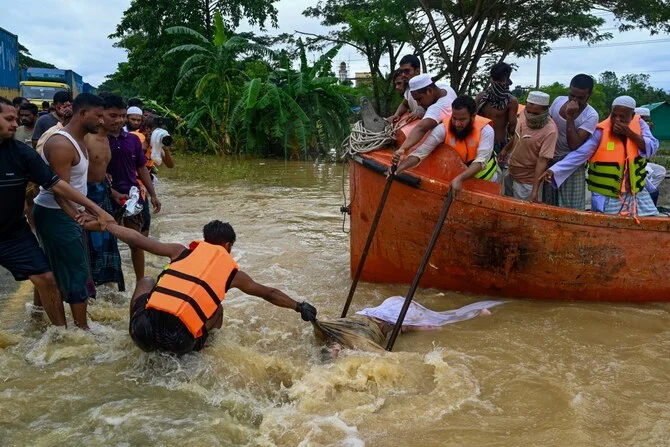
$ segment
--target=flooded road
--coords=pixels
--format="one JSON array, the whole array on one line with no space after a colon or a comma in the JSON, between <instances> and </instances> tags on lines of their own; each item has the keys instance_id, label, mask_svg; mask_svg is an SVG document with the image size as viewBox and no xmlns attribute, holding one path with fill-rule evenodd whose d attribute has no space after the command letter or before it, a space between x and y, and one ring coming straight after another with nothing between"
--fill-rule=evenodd
<instances>
[{"instance_id":1,"label":"flooded road","mask_svg":"<svg viewBox=\"0 0 670 447\"><path fill-rule=\"evenodd\" d=\"M2 270L0 278L0 446L70 444L92 446L128 445L371 446L667 446L670 442L670 304L635 306L512 300L491 310L493 314L448 326L439 331L404 334L397 341L394 353L381 355L346 351L334 362L324 363L311 329L297 314L233 290L225 299L224 328L210 338L210 346L201 353L180 357L143 353L132 344L127 332L130 291L120 293L109 287L99 287L99 298L90 305L91 331L46 329L30 320L29 311L33 288L26 283L17 284ZM164 210L152 222L152 236L166 242L186 243L201 237L201 227L213 218L231 222L238 235L232 254L252 278L317 306L320 318L339 317L350 283L348 237L342 230L342 165L247 161L221 166L218 185L180 178L179 172L163 179L158 187ZM419 289L415 299L433 310L453 309L487 297ZM408 287L360 284L351 310L380 304L387 296L404 294ZM135 285L128 248L121 244L128 289ZM167 261L147 254L147 274L156 275Z\"/></svg>"}]
</instances>

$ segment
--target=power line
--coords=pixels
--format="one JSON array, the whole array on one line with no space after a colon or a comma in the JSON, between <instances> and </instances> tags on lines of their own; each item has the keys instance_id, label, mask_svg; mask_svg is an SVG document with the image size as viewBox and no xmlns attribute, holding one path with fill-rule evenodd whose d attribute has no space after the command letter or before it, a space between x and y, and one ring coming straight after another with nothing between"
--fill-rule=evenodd
<instances>
[{"instance_id":1,"label":"power line","mask_svg":"<svg viewBox=\"0 0 670 447\"><path fill-rule=\"evenodd\" d=\"M664 39L659 39L643 41L632 41L615 43L611 43L591 45L581 45L558 47L552 47L551 50L581 49L604 48L624 46L629 46L650 44L659 43L670 42L670 38L666 38Z\"/></svg>"}]
</instances>

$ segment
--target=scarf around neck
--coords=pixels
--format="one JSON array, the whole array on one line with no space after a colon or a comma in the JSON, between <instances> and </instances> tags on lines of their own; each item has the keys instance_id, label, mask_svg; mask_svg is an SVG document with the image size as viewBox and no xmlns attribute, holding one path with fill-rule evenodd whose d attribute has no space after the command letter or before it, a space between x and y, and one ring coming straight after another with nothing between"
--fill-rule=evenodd
<instances>
[{"instance_id":1,"label":"scarf around neck","mask_svg":"<svg viewBox=\"0 0 670 447\"><path fill-rule=\"evenodd\" d=\"M510 99L511 94L509 90L509 85L505 83L492 82L484 92L480 106L480 110L487 102L494 108L503 110L506 109Z\"/></svg>"}]
</instances>

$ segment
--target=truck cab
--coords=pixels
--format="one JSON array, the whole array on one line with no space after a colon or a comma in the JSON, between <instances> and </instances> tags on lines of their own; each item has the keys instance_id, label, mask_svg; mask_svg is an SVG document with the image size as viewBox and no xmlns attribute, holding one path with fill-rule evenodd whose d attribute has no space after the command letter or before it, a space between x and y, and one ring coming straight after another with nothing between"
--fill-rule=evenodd
<instances>
[{"instance_id":1,"label":"truck cab","mask_svg":"<svg viewBox=\"0 0 670 447\"><path fill-rule=\"evenodd\" d=\"M24 97L37 106L41 107L43 101L52 102L55 93L59 91L66 91L71 92L70 88L66 83L43 81L20 81L20 96Z\"/></svg>"}]
</instances>

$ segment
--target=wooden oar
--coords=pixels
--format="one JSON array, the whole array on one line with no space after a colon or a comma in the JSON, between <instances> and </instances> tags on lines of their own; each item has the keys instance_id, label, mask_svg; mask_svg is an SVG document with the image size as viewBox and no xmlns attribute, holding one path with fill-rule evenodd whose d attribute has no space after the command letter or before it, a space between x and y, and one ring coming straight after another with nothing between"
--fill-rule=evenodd
<instances>
[{"instance_id":1,"label":"wooden oar","mask_svg":"<svg viewBox=\"0 0 670 447\"><path fill-rule=\"evenodd\" d=\"M351 303L359 280L372 242L376 231L377 226L384 208L385 203L389 193L397 168L397 164L392 163L390 173L387 178L385 186L375 215L373 220L363 252L353 279L345 305L342 312L341 318L345 318Z\"/></svg>"},{"instance_id":2,"label":"wooden oar","mask_svg":"<svg viewBox=\"0 0 670 447\"><path fill-rule=\"evenodd\" d=\"M446 198L436 225L424 256L419 268L407 294L402 308L394 327L393 331L386 348L387 351L392 351L396 339L399 334L407 312L412 300L429 260L447 216L450 207L453 201L454 195L453 189L450 190Z\"/></svg>"}]
</instances>

